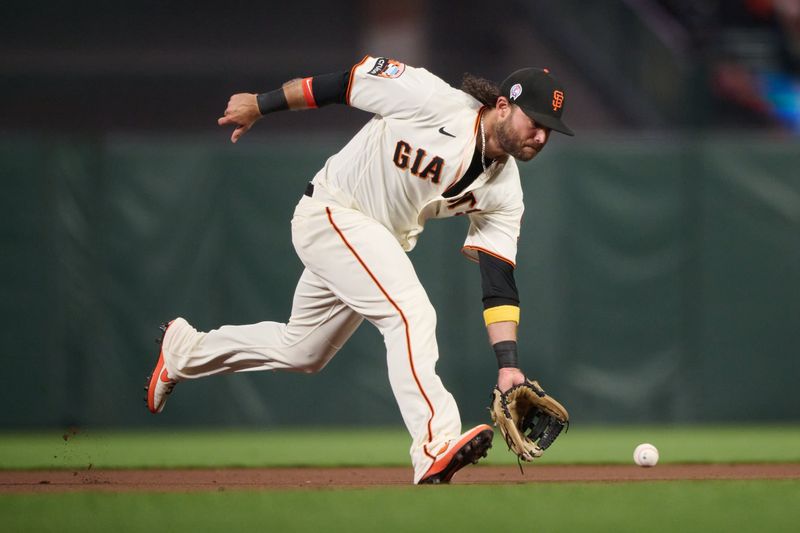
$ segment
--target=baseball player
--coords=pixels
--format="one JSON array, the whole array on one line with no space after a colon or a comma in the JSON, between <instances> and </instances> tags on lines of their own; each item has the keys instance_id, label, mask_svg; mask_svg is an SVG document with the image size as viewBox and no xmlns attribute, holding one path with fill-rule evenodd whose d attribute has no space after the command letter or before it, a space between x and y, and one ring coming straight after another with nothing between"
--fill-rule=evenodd
<instances>
[{"instance_id":1,"label":"baseball player","mask_svg":"<svg viewBox=\"0 0 800 533\"><path fill-rule=\"evenodd\" d=\"M529 161L543 149L552 130L573 135L560 119L565 105L565 89L545 70L527 68L511 74L500 86L468 75L460 91L429 72L389 58L367 56L349 70L288 81L279 89L261 94L233 94L218 125L235 127L230 140L235 143L263 116L284 110L310 109L339 103L374 113L370 121L310 180L291 221L293 246L305 267L297 284L288 323L264 322L199 332L181 317L165 324L158 361L146 388L149 411L159 413L177 382L218 374L258 370L321 371L365 319L378 328L385 340L390 384L412 441L410 451L415 483L448 483L457 470L486 456L494 431L485 423L463 433L457 404L434 370L439 354L435 335L436 313L405 252L411 251L428 220L463 215L470 221L462 252L480 265L485 325L498 362L497 386L502 392L525 380L517 358L518 294L514 279L515 258L524 203L516 160Z\"/></svg>"}]
</instances>

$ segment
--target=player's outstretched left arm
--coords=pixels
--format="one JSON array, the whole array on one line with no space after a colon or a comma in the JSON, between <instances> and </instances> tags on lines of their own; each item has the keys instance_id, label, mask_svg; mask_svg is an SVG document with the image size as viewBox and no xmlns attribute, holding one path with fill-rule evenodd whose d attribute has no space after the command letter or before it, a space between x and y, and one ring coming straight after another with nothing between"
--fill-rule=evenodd
<instances>
[{"instance_id":1,"label":"player's outstretched left arm","mask_svg":"<svg viewBox=\"0 0 800 533\"><path fill-rule=\"evenodd\" d=\"M334 103L344 103L350 75L349 71L335 73L296 79L284 83L282 87L273 91L259 94L251 93L238 93L231 96L224 113L217 121L220 126L236 126L230 141L235 143L260 119L266 114L284 110L298 110L311 109Z\"/></svg>"}]
</instances>

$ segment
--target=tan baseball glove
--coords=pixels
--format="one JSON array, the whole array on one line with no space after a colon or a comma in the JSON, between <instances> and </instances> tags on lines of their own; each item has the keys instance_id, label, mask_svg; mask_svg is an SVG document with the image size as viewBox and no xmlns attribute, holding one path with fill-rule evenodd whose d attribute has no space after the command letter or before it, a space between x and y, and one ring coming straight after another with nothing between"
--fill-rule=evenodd
<instances>
[{"instance_id":1,"label":"tan baseball glove","mask_svg":"<svg viewBox=\"0 0 800 533\"><path fill-rule=\"evenodd\" d=\"M495 386L490 407L491 416L494 423L500 430L510 450L522 460L529 461L541 456L546 449L550 446L569 423L569 414L561 404L545 393L537 382L526 379L525 383L514 386L504 393Z\"/></svg>"}]
</instances>

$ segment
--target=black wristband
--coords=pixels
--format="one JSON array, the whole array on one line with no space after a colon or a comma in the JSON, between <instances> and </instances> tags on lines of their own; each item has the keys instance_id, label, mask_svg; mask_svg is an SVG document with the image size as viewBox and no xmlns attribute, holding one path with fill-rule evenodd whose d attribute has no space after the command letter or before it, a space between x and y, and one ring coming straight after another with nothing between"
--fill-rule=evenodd
<instances>
[{"instance_id":1,"label":"black wristband","mask_svg":"<svg viewBox=\"0 0 800 533\"><path fill-rule=\"evenodd\" d=\"M502 341L493 345L498 364L498 369L507 368L519 368L518 359L517 341Z\"/></svg>"},{"instance_id":2,"label":"black wristband","mask_svg":"<svg viewBox=\"0 0 800 533\"><path fill-rule=\"evenodd\" d=\"M259 111L263 115L272 112L289 109L283 88L281 88L265 93L257 94L257 100Z\"/></svg>"}]
</instances>

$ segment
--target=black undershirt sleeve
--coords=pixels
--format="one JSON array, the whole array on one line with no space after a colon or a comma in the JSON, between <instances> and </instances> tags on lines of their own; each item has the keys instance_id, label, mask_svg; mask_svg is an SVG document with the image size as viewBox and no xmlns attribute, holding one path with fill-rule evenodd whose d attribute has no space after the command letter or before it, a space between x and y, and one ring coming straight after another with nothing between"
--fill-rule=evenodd
<instances>
[{"instance_id":1,"label":"black undershirt sleeve","mask_svg":"<svg viewBox=\"0 0 800 533\"><path fill-rule=\"evenodd\" d=\"M483 302L484 309L505 305L519 306L519 298L514 276L514 267L509 263L489 254L478 251L478 255L482 282Z\"/></svg>"},{"instance_id":2,"label":"black undershirt sleeve","mask_svg":"<svg viewBox=\"0 0 800 533\"><path fill-rule=\"evenodd\" d=\"M350 71L345 71L313 76L312 86L314 99L318 107L333 104L345 104L347 90L350 78Z\"/></svg>"}]
</instances>

